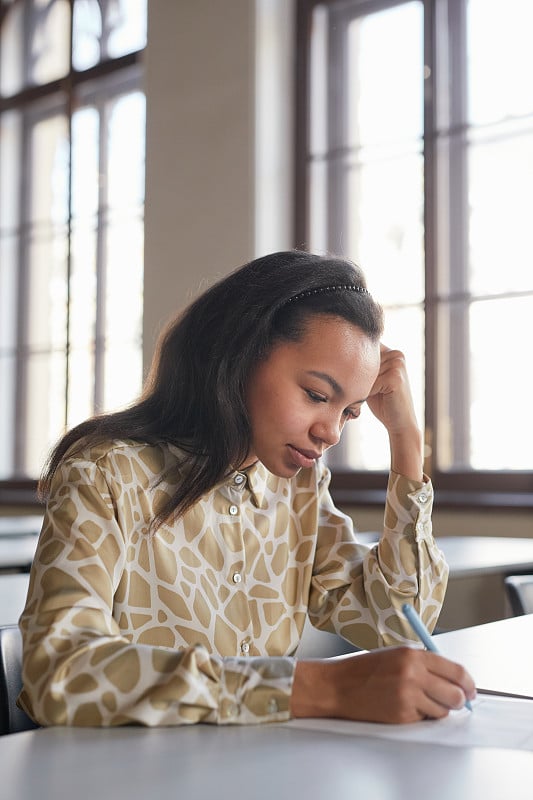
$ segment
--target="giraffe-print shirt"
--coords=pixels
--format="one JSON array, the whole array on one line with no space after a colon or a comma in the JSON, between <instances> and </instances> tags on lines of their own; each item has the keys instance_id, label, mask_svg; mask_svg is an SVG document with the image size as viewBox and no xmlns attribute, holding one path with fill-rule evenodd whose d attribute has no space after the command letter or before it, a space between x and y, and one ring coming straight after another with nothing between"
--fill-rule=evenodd
<instances>
[{"instance_id":1,"label":"giraffe-print shirt","mask_svg":"<svg viewBox=\"0 0 533 800\"><path fill-rule=\"evenodd\" d=\"M335 508L328 492L330 473L320 462L291 479L275 477L260 463L228 476L180 519L150 532L150 521L179 478L179 450L169 444L147 445L124 440L89 447L83 454L65 460L56 472L32 569L27 602L20 623L24 641L22 706L40 724L113 726L122 724L173 725L188 723L249 723L287 720L296 652L307 613L315 627L337 632L361 648L407 643L413 638L399 609L403 602L412 600L430 629L435 625L445 593L447 566L431 535L432 484L418 483L392 473L389 480L383 537L376 548L357 544L351 520Z\"/></svg>"}]
</instances>

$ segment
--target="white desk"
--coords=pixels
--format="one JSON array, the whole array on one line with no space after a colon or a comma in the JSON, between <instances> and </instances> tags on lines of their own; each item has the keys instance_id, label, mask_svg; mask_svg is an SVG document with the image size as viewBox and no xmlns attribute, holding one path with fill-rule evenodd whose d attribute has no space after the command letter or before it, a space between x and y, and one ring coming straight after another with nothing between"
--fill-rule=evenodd
<instances>
[{"instance_id":1,"label":"white desk","mask_svg":"<svg viewBox=\"0 0 533 800\"><path fill-rule=\"evenodd\" d=\"M43 729L0 737L1 800L54 800L58 798L132 800L166 800L181 797L197 800L232 800L241 795L257 800L314 800L366 798L380 800L508 800L532 800L533 755L531 751L482 747L462 747L306 730L280 725L219 727L199 725L181 728ZM440 648L464 663L470 649L484 647L498 673L491 676L498 685L505 678L509 661L521 659L533 650L533 615L438 636ZM503 657L494 659L500 646Z\"/></svg>"},{"instance_id":2,"label":"white desk","mask_svg":"<svg viewBox=\"0 0 533 800\"><path fill-rule=\"evenodd\" d=\"M533 698L533 614L531 614L437 635L435 641L441 653L447 657L463 664L471 673L479 689Z\"/></svg>"},{"instance_id":3,"label":"white desk","mask_svg":"<svg viewBox=\"0 0 533 800\"><path fill-rule=\"evenodd\" d=\"M113 730L49 728L1 737L0 741L0 770L3 800L54 800L58 798L132 800L168 800L173 797L194 800L233 800L241 796L259 800L314 800L366 798L370 800L478 800L531 800L531 777L533 773L532 752L483 748L464 748L347 736L294 729L281 726L214 727L206 726L161 729L122 728Z\"/></svg>"}]
</instances>

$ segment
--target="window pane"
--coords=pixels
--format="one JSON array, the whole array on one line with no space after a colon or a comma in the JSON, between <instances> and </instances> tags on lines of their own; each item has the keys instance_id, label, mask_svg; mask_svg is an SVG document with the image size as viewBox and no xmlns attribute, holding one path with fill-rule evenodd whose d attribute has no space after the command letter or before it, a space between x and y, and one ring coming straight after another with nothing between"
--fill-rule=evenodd
<instances>
[{"instance_id":1,"label":"window pane","mask_svg":"<svg viewBox=\"0 0 533 800\"><path fill-rule=\"evenodd\" d=\"M108 145L108 225L106 231L106 266L105 317L106 343L104 389L104 408L112 408L129 403L139 394L142 382L142 360L140 355L143 291L143 236L142 213L144 197L144 148L145 108L144 95L133 93L122 97L110 106Z\"/></svg>"},{"instance_id":2,"label":"window pane","mask_svg":"<svg viewBox=\"0 0 533 800\"><path fill-rule=\"evenodd\" d=\"M15 399L13 389L15 382L16 361L14 355L8 355L0 352L0 444L0 479L7 479L13 476L14 466L13 432L15 423L14 407Z\"/></svg>"},{"instance_id":3,"label":"window pane","mask_svg":"<svg viewBox=\"0 0 533 800\"><path fill-rule=\"evenodd\" d=\"M419 302L424 298L423 225L423 161L420 153L391 154L386 158L369 158L350 171L348 179L348 214L347 253L364 268L371 289L381 303L395 304Z\"/></svg>"},{"instance_id":4,"label":"window pane","mask_svg":"<svg viewBox=\"0 0 533 800\"><path fill-rule=\"evenodd\" d=\"M27 340L31 349L55 347L64 347L66 343L67 294L66 280L67 272L68 168L68 158L67 121L62 115L43 120L34 126L31 139L31 224L27 241L28 279L28 325Z\"/></svg>"},{"instance_id":5,"label":"window pane","mask_svg":"<svg viewBox=\"0 0 533 800\"><path fill-rule=\"evenodd\" d=\"M21 143L22 139L21 126L21 115L17 112L7 112L0 117L0 231L12 231L19 225L20 217L21 156Z\"/></svg>"},{"instance_id":6,"label":"window pane","mask_svg":"<svg viewBox=\"0 0 533 800\"><path fill-rule=\"evenodd\" d=\"M107 240L107 261L108 265L106 287L106 335L110 343L140 341L142 321L142 307L143 249L143 228L141 220L130 219L122 224L116 224L108 229Z\"/></svg>"},{"instance_id":7,"label":"window pane","mask_svg":"<svg viewBox=\"0 0 533 800\"><path fill-rule=\"evenodd\" d=\"M105 26L109 29L107 52L108 57L114 58L142 49L146 43L147 0L113 0L108 5L108 13Z\"/></svg>"},{"instance_id":8,"label":"window pane","mask_svg":"<svg viewBox=\"0 0 533 800\"><path fill-rule=\"evenodd\" d=\"M37 350L61 347L66 347L67 293L66 277L67 273L67 244L66 233L56 236L44 234L34 236L27 245L29 285L27 301L27 343L30 349Z\"/></svg>"},{"instance_id":9,"label":"window pane","mask_svg":"<svg viewBox=\"0 0 533 800\"><path fill-rule=\"evenodd\" d=\"M469 237L470 251L470 288L476 294L533 289L532 255L533 251L533 127L530 122L528 127L514 125L504 130L492 131L473 137L469 152L469 197L470 219Z\"/></svg>"},{"instance_id":10,"label":"window pane","mask_svg":"<svg viewBox=\"0 0 533 800\"><path fill-rule=\"evenodd\" d=\"M145 140L145 98L141 93L135 92L121 97L109 105L108 152L107 158L108 166L107 184L108 188L107 203L112 212L136 209L144 202L144 162Z\"/></svg>"},{"instance_id":11,"label":"window pane","mask_svg":"<svg viewBox=\"0 0 533 800\"><path fill-rule=\"evenodd\" d=\"M70 350L68 359L69 377L67 405L67 427L71 427L90 417L94 411L94 381L95 363L94 350L92 343L86 348L78 348L74 347Z\"/></svg>"},{"instance_id":12,"label":"window pane","mask_svg":"<svg viewBox=\"0 0 533 800\"><path fill-rule=\"evenodd\" d=\"M533 26L533 3L529 0L468 0L467 50L468 54L469 121L477 125L531 113L533 109L533 94L531 87L533 72L533 49L531 45Z\"/></svg>"},{"instance_id":13,"label":"window pane","mask_svg":"<svg viewBox=\"0 0 533 800\"><path fill-rule=\"evenodd\" d=\"M126 344L122 346L112 346L107 349L105 355L105 393L104 400L105 408L109 410L117 409L129 404L135 400L140 392L140 381L142 374L142 353L138 342L131 345Z\"/></svg>"},{"instance_id":14,"label":"window pane","mask_svg":"<svg viewBox=\"0 0 533 800\"><path fill-rule=\"evenodd\" d=\"M0 236L0 354L15 350L16 340L17 308L16 296L17 286L17 269L19 240L18 236L11 236L7 235Z\"/></svg>"},{"instance_id":15,"label":"window pane","mask_svg":"<svg viewBox=\"0 0 533 800\"><path fill-rule=\"evenodd\" d=\"M24 470L27 475L34 476L39 475L50 448L64 428L65 412L65 382L64 353L57 352L32 355L29 359L27 373L28 387L24 424Z\"/></svg>"},{"instance_id":16,"label":"window pane","mask_svg":"<svg viewBox=\"0 0 533 800\"><path fill-rule=\"evenodd\" d=\"M530 399L533 395L533 374L524 348L528 349L531 341L533 313L533 297L472 303L470 315L471 356L471 465L474 469L497 470L530 470L532 466L533 440L533 424Z\"/></svg>"},{"instance_id":17,"label":"window pane","mask_svg":"<svg viewBox=\"0 0 533 800\"><path fill-rule=\"evenodd\" d=\"M67 118L63 116L53 116L37 123L33 128L31 139L31 193L30 216L33 223L52 225L64 223L68 220L68 193L69 155Z\"/></svg>"},{"instance_id":18,"label":"window pane","mask_svg":"<svg viewBox=\"0 0 533 800\"><path fill-rule=\"evenodd\" d=\"M105 58L116 58L144 48L146 44L146 30L147 8L146 0L113 0L103 6L105 15L102 20L101 5L97 0L75 0L73 19L73 66L78 70L85 70L95 65Z\"/></svg>"},{"instance_id":19,"label":"window pane","mask_svg":"<svg viewBox=\"0 0 533 800\"><path fill-rule=\"evenodd\" d=\"M9 96L18 92L24 86L24 50L23 46L24 38L23 17L24 7L23 3L16 3L9 8L2 23L0 42L0 93L4 96Z\"/></svg>"},{"instance_id":20,"label":"window pane","mask_svg":"<svg viewBox=\"0 0 533 800\"><path fill-rule=\"evenodd\" d=\"M74 68L78 70L85 70L95 65L99 62L101 55L102 17L98 0L75 0L73 12L73 33L72 60Z\"/></svg>"},{"instance_id":21,"label":"window pane","mask_svg":"<svg viewBox=\"0 0 533 800\"><path fill-rule=\"evenodd\" d=\"M70 62L70 5L68 0L35 0L36 9L33 11L30 46L31 58L31 81L37 84L43 84L60 78L68 74Z\"/></svg>"},{"instance_id":22,"label":"window pane","mask_svg":"<svg viewBox=\"0 0 533 800\"><path fill-rule=\"evenodd\" d=\"M94 396L94 386L87 392L84 387L86 381L81 375L81 351L87 353L85 370L91 374L91 385L94 377L94 344L96 317L97 267L98 238L97 233L100 177L99 172L99 116L96 108L86 107L74 113L72 123L72 221L70 283L70 297L71 311L69 319L70 346L75 350L75 377L71 373L69 381L69 420L73 418L80 422L78 411L70 408L72 403L78 408L75 392L78 384L83 397L82 408L86 408L86 398ZM74 352L71 361L70 370L74 369Z\"/></svg>"},{"instance_id":23,"label":"window pane","mask_svg":"<svg viewBox=\"0 0 533 800\"><path fill-rule=\"evenodd\" d=\"M389 140L397 141L421 137L423 130L423 8L421 2L410 2L398 7L355 19L348 27L348 63L346 79L348 88L348 144L376 144Z\"/></svg>"},{"instance_id":24,"label":"window pane","mask_svg":"<svg viewBox=\"0 0 533 800\"><path fill-rule=\"evenodd\" d=\"M72 216L77 220L90 221L94 223L98 209L100 175L99 177L99 116L97 110L91 107L86 107L74 113L72 120Z\"/></svg>"},{"instance_id":25,"label":"window pane","mask_svg":"<svg viewBox=\"0 0 533 800\"><path fill-rule=\"evenodd\" d=\"M69 329L70 345L75 348L88 348L93 343L95 334L96 304L96 264L97 232L95 228L82 225L78 223L73 230L71 242L70 304Z\"/></svg>"},{"instance_id":26,"label":"window pane","mask_svg":"<svg viewBox=\"0 0 533 800\"><path fill-rule=\"evenodd\" d=\"M326 162L319 160L310 164L309 171L310 175L309 179L310 187L309 218L309 244L311 252L324 253L328 251L328 194L327 190L328 184L328 166Z\"/></svg>"}]
</instances>

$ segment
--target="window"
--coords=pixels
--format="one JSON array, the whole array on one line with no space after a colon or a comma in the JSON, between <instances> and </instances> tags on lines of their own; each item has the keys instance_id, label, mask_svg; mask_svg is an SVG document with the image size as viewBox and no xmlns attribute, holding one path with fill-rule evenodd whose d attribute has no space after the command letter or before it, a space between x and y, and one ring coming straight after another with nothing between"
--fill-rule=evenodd
<instances>
[{"instance_id":1,"label":"window","mask_svg":"<svg viewBox=\"0 0 533 800\"><path fill-rule=\"evenodd\" d=\"M533 5L526 0L442 0L314 2L299 1L297 181L297 239L312 250L342 253L360 264L386 313L385 342L406 352L418 416L426 431L426 469L434 479L442 503L533 505L533 428L528 399L533 389L528 349L533 329L533 96L530 89L533 55L528 39L533 23ZM347 501L358 497L355 486L366 490L381 487L388 460L387 437L369 414L349 430L331 460L337 497Z\"/></svg>"},{"instance_id":2,"label":"window","mask_svg":"<svg viewBox=\"0 0 533 800\"><path fill-rule=\"evenodd\" d=\"M142 381L141 328L142 306L145 99L140 87L140 57L146 41L146 0L2 0L0 23L0 476L4 502L18 486L24 490L38 476L49 449L63 431L95 412L123 406L138 394Z\"/></svg>"}]
</instances>

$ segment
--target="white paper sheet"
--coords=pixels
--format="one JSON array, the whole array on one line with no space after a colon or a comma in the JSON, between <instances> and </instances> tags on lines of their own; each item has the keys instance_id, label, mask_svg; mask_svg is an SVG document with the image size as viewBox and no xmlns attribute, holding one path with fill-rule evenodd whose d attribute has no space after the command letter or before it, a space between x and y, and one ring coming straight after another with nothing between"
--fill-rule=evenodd
<instances>
[{"instance_id":1,"label":"white paper sheet","mask_svg":"<svg viewBox=\"0 0 533 800\"><path fill-rule=\"evenodd\" d=\"M472 713L466 709L451 712L448 717L440 720L431 720L405 725L391 725L330 719L296 719L284 724L294 727L346 735L384 738L420 742L429 742L452 746L483 747L492 747L533 751L533 701L490 695L479 694L472 704Z\"/></svg>"}]
</instances>

